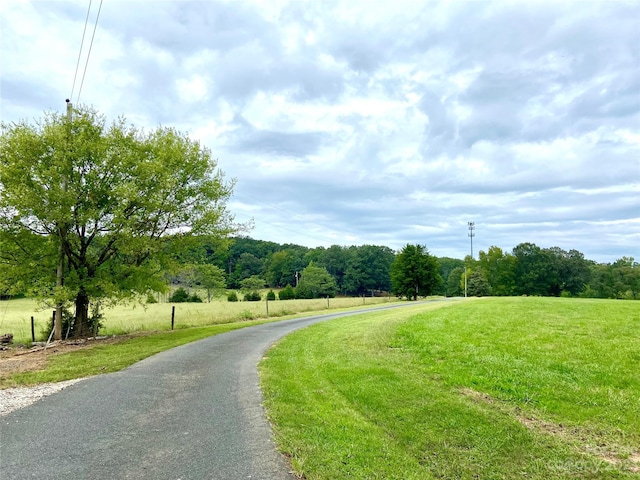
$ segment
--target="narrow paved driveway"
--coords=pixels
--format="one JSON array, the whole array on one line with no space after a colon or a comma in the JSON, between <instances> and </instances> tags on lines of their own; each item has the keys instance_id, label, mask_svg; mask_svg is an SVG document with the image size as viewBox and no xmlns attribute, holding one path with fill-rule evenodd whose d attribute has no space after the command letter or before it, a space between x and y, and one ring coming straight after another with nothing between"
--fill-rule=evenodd
<instances>
[{"instance_id":1,"label":"narrow paved driveway","mask_svg":"<svg viewBox=\"0 0 640 480\"><path fill-rule=\"evenodd\" d=\"M158 354L121 371L87 379L2 418L0 422L0 479L132 479L137 480L292 479L286 460L275 448L261 402L262 398L258 383L257 365L267 348L286 334L314 323L359 312L317 316L250 327L209 338ZM402 304L377 308L396 308Z\"/></svg>"}]
</instances>

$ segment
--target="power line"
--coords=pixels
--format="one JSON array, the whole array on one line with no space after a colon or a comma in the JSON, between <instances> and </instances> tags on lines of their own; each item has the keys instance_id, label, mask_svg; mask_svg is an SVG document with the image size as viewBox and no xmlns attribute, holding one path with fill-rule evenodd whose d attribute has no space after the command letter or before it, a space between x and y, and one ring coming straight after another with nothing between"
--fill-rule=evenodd
<instances>
[{"instance_id":1,"label":"power line","mask_svg":"<svg viewBox=\"0 0 640 480\"><path fill-rule=\"evenodd\" d=\"M71 94L68 98L72 99L75 88L75 84L76 82L81 55L84 43L85 36L88 23L89 16L91 9L92 0L90 0L85 21L81 43L78 55L75 73L74 76Z\"/></svg>"},{"instance_id":2,"label":"power line","mask_svg":"<svg viewBox=\"0 0 640 480\"><path fill-rule=\"evenodd\" d=\"M96 31L103 1L101 0L95 22L94 28L88 53L80 86L76 103L79 103L81 93L89 60Z\"/></svg>"},{"instance_id":3,"label":"power line","mask_svg":"<svg viewBox=\"0 0 640 480\"><path fill-rule=\"evenodd\" d=\"M296 235L303 236L322 243L328 242L334 244L335 244L335 239L331 241L328 237L322 238L310 235L302 231L290 229L277 224L273 223L260 219L256 221L255 218L243 213L237 213L237 212L233 215L239 215L243 217L248 218L258 223L270 225L271 226L284 231L296 234ZM314 225L321 227L322 226L314 223Z\"/></svg>"},{"instance_id":4,"label":"power line","mask_svg":"<svg viewBox=\"0 0 640 480\"><path fill-rule=\"evenodd\" d=\"M271 203L266 202L256 197L249 194L242 192L244 193L238 194L234 194L234 196L238 197L247 197L264 206L266 206L274 210L279 213L282 213L282 208ZM293 213L288 213L289 218L296 218L307 223L307 219L303 216L299 214ZM321 227L326 228L326 227L315 222L312 222L317 226Z\"/></svg>"},{"instance_id":5,"label":"power line","mask_svg":"<svg viewBox=\"0 0 640 480\"><path fill-rule=\"evenodd\" d=\"M313 236L299 230L289 229L273 223L261 219L257 222L268 224L281 230L286 231L310 238L311 239L321 242L335 242L335 239L329 239L328 237L320 238L316 236ZM268 203L256 197L245 193L234 194L235 197L247 197L262 205L270 208L282 214L282 208L278 207L274 204ZM303 222L314 225L317 227L327 229L327 227L316 222L309 222L304 216L293 213L289 213L288 218L298 219ZM246 217L252 218L247 215L243 215Z\"/></svg>"}]
</instances>

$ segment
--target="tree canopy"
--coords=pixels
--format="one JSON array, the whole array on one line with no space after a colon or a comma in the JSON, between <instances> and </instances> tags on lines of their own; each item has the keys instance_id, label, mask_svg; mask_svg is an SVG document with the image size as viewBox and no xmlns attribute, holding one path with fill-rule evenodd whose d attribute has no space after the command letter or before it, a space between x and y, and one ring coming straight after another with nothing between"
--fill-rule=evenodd
<instances>
[{"instance_id":1,"label":"tree canopy","mask_svg":"<svg viewBox=\"0 0 640 480\"><path fill-rule=\"evenodd\" d=\"M393 293L410 299L417 300L418 296L426 296L435 292L442 282L436 257L430 255L427 249L424 245L414 245L408 244L396 256L395 260L391 268L391 276Z\"/></svg>"},{"instance_id":2,"label":"tree canopy","mask_svg":"<svg viewBox=\"0 0 640 480\"><path fill-rule=\"evenodd\" d=\"M316 266L313 261L302 271L301 279L295 292L299 298L305 298L332 297L336 295L337 285L334 278L329 273L325 267Z\"/></svg>"},{"instance_id":3,"label":"tree canopy","mask_svg":"<svg viewBox=\"0 0 640 480\"><path fill-rule=\"evenodd\" d=\"M226 207L234 182L225 180L209 150L175 129L160 127L147 133L128 125L122 117L108 126L106 119L91 108L83 107L73 111L72 119L55 113L48 114L34 125L25 122L2 124L0 140L0 268L6 282L18 287L27 284L32 292L49 298L56 303L75 304L74 334L81 337L88 333L88 307L91 300L125 298L165 288L164 278L167 243L162 240L172 235L174 248L183 237L191 235L225 236L237 230ZM62 267L64 284L56 286L56 270Z\"/></svg>"}]
</instances>

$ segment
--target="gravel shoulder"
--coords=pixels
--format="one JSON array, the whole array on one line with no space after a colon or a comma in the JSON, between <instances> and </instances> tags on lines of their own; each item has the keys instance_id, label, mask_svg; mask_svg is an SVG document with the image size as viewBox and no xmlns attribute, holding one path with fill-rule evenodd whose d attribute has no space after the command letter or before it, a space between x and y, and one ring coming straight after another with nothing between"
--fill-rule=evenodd
<instances>
[{"instance_id":1,"label":"gravel shoulder","mask_svg":"<svg viewBox=\"0 0 640 480\"><path fill-rule=\"evenodd\" d=\"M47 383L29 387L17 387L4 389L0 389L0 416L6 415L14 411L28 406L47 396L58 392L69 386L84 380L82 379L76 379L54 383Z\"/></svg>"}]
</instances>

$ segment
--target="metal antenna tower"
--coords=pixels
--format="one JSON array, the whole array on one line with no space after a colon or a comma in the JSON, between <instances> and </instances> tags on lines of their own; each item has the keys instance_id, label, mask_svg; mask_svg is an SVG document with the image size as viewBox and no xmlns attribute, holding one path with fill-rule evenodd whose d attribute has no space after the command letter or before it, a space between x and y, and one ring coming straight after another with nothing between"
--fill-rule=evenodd
<instances>
[{"instance_id":1,"label":"metal antenna tower","mask_svg":"<svg viewBox=\"0 0 640 480\"><path fill-rule=\"evenodd\" d=\"M475 235L474 231L475 229L475 223L473 222L468 222L468 227L469 231L468 236L470 237L471 249L471 257L473 260L473 238Z\"/></svg>"}]
</instances>

